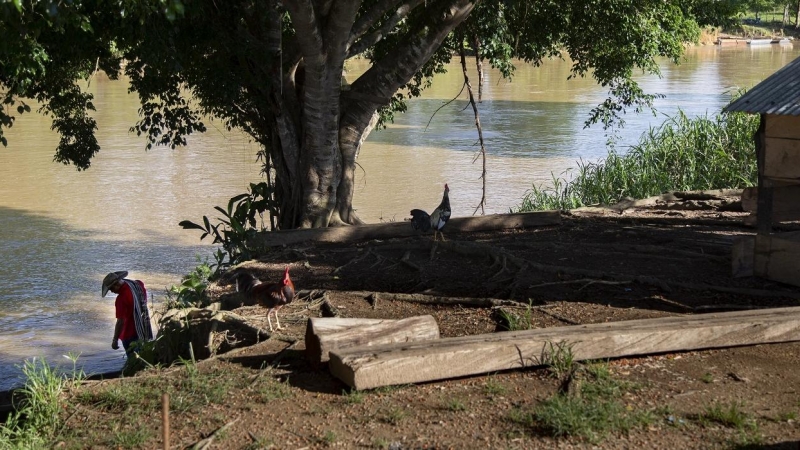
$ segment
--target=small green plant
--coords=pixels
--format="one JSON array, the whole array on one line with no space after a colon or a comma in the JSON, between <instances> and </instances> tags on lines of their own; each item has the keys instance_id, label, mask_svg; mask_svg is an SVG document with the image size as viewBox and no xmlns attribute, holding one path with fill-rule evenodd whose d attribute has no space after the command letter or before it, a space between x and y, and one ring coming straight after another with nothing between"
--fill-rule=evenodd
<instances>
[{"instance_id":1,"label":"small green plant","mask_svg":"<svg viewBox=\"0 0 800 450\"><path fill-rule=\"evenodd\" d=\"M508 331L528 330L533 328L532 308L529 306L520 312L504 308L499 309L498 313L501 326Z\"/></svg>"},{"instance_id":2,"label":"small green plant","mask_svg":"<svg viewBox=\"0 0 800 450\"><path fill-rule=\"evenodd\" d=\"M724 404L719 402L715 402L711 405L706 407L705 412L699 418L701 423L708 422L714 422L728 427L737 429L741 431L753 430L757 428L757 422L748 415L743 409L743 405L736 402L732 402L728 404Z\"/></svg>"},{"instance_id":3,"label":"small green plant","mask_svg":"<svg viewBox=\"0 0 800 450\"><path fill-rule=\"evenodd\" d=\"M406 384L404 385L396 385L382 386L377 388L372 391L375 394L391 394L410 386L410 385Z\"/></svg>"},{"instance_id":4,"label":"small green plant","mask_svg":"<svg viewBox=\"0 0 800 450\"><path fill-rule=\"evenodd\" d=\"M327 446L329 446L333 444L337 441L337 437L336 433L330 430L327 430L320 440L321 443Z\"/></svg>"},{"instance_id":5,"label":"small green plant","mask_svg":"<svg viewBox=\"0 0 800 450\"><path fill-rule=\"evenodd\" d=\"M152 432L149 427L141 425L134 429L115 432L111 440L114 447L129 448L139 448L152 437Z\"/></svg>"},{"instance_id":6,"label":"small green plant","mask_svg":"<svg viewBox=\"0 0 800 450\"><path fill-rule=\"evenodd\" d=\"M554 377L562 379L574 370L575 364L575 357L572 348L574 344L563 342L548 342L540 357L540 363L547 366Z\"/></svg>"},{"instance_id":7,"label":"small green plant","mask_svg":"<svg viewBox=\"0 0 800 450\"><path fill-rule=\"evenodd\" d=\"M495 395L499 396L503 395L507 392L507 388L503 384L499 383L496 379L492 377L493 378L488 378L484 386L484 392L488 395Z\"/></svg>"},{"instance_id":8,"label":"small green plant","mask_svg":"<svg viewBox=\"0 0 800 450\"><path fill-rule=\"evenodd\" d=\"M527 427L533 427L535 423L534 415L530 412L518 407L513 407L507 415L508 420L513 423Z\"/></svg>"},{"instance_id":9,"label":"small green plant","mask_svg":"<svg viewBox=\"0 0 800 450\"><path fill-rule=\"evenodd\" d=\"M198 264L193 271L183 277L180 285L174 285L167 289L167 308L203 307L207 305L207 299L206 292L212 272L212 268L207 261L201 262L200 257L197 255Z\"/></svg>"},{"instance_id":10,"label":"small green plant","mask_svg":"<svg viewBox=\"0 0 800 450\"><path fill-rule=\"evenodd\" d=\"M348 391L343 389L342 394L345 402L349 404L358 404L363 403L364 399L364 395L362 391L352 390Z\"/></svg>"},{"instance_id":11,"label":"small green plant","mask_svg":"<svg viewBox=\"0 0 800 450\"><path fill-rule=\"evenodd\" d=\"M449 411L456 412L465 411L467 408L465 404L461 399L455 398L449 398L444 401L444 408Z\"/></svg>"},{"instance_id":12,"label":"small green plant","mask_svg":"<svg viewBox=\"0 0 800 450\"><path fill-rule=\"evenodd\" d=\"M380 437L374 439L373 444L374 447L380 449L387 449L390 447L391 443L388 439Z\"/></svg>"},{"instance_id":13,"label":"small green plant","mask_svg":"<svg viewBox=\"0 0 800 450\"><path fill-rule=\"evenodd\" d=\"M398 424L407 417L407 413L404 409L397 407L392 407L384 412L383 417L382 416L383 421L389 424L396 425Z\"/></svg>"},{"instance_id":14,"label":"small green plant","mask_svg":"<svg viewBox=\"0 0 800 450\"><path fill-rule=\"evenodd\" d=\"M256 388L256 391L258 395L257 400L263 403L267 403L271 401L292 397L292 391L288 377L284 382L273 378L270 378L268 382L259 383Z\"/></svg>"},{"instance_id":15,"label":"small green plant","mask_svg":"<svg viewBox=\"0 0 800 450\"><path fill-rule=\"evenodd\" d=\"M796 421L798 418L798 414L793 411L789 411L781 413L777 416L777 420L780 422Z\"/></svg>"},{"instance_id":16,"label":"small green plant","mask_svg":"<svg viewBox=\"0 0 800 450\"><path fill-rule=\"evenodd\" d=\"M266 182L250 184L248 193L239 194L230 199L226 210L219 206L213 207L223 215L217 218L217 222L212 224L208 216L203 216L202 225L185 219L178 224L185 229L195 229L202 232L201 240L210 235L214 238L213 243L222 245L222 249L215 254L216 263L211 266L215 275L220 274L225 268L253 257L253 249L248 246L248 241L259 231L263 231L267 229L263 216L264 212L268 212L272 218L277 215L278 207L273 197L273 188ZM260 221L256 221L256 215L260 217Z\"/></svg>"},{"instance_id":17,"label":"small green plant","mask_svg":"<svg viewBox=\"0 0 800 450\"><path fill-rule=\"evenodd\" d=\"M147 368L154 368L158 363L157 341L163 337L161 335L154 340L150 341L136 341L133 343L122 370L123 375L127 376L131 376L136 373Z\"/></svg>"},{"instance_id":18,"label":"small green plant","mask_svg":"<svg viewBox=\"0 0 800 450\"><path fill-rule=\"evenodd\" d=\"M125 383L117 383L104 390L96 392L88 391L82 392L77 399L81 404L92 405L104 411L111 412L122 412L135 403L135 398L129 384Z\"/></svg>"},{"instance_id":19,"label":"small green plant","mask_svg":"<svg viewBox=\"0 0 800 450\"><path fill-rule=\"evenodd\" d=\"M710 373L706 373L701 377L701 381L704 383L708 384L713 383L714 379L712 374Z\"/></svg>"}]
</instances>

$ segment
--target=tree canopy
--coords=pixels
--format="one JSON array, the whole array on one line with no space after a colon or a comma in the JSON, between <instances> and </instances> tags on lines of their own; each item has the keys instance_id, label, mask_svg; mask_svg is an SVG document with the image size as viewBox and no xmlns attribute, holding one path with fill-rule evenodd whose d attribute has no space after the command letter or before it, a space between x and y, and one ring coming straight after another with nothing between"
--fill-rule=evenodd
<instances>
[{"instance_id":1,"label":"tree canopy","mask_svg":"<svg viewBox=\"0 0 800 450\"><path fill-rule=\"evenodd\" d=\"M623 110L649 105L653 93L644 93L632 77L636 70L658 74L657 58L666 57L678 63L687 42L696 41L701 26L719 23L734 14L740 2L732 0L540 0L295 0L289 1L215 0L0 0L0 93L4 106L0 111L0 143L8 144L2 130L13 125L15 116L29 112L31 98L53 119L53 127L61 136L54 159L82 170L90 167L92 157L100 150L94 135L92 95L79 85L100 69L114 79L125 76L141 100L140 119L130 130L147 137L149 145L183 146L189 134L205 131L204 118L220 119L229 129L241 129L259 143L274 203L277 228L314 227L361 223L352 208L355 162L362 143L374 125L387 123L430 83L434 74L442 71L463 42L478 52L473 55L513 78L514 64L540 64L551 56L571 59L573 76L590 76L609 90L609 98L591 111L590 120L608 122ZM342 86L342 72L346 59L365 56L373 65L350 85Z\"/></svg>"}]
</instances>

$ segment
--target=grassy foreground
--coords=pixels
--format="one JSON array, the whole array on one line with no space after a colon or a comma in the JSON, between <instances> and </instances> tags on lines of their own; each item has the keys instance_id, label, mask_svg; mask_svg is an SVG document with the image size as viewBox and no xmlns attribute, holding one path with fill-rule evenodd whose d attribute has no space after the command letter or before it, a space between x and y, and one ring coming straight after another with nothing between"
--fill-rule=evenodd
<instances>
[{"instance_id":1,"label":"grassy foreground","mask_svg":"<svg viewBox=\"0 0 800 450\"><path fill-rule=\"evenodd\" d=\"M753 135L758 127L758 116L736 113L689 118L682 111L656 128L652 128L624 155L611 150L605 159L595 162L579 161L577 169L570 169L559 177L553 176L552 186L533 186L514 211L520 212L557 209L566 210L589 205L608 205L616 203L625 197L644 198L670 191L681 191L747 187L755 184L757 172Z\"/></svg>"}]
</instances>

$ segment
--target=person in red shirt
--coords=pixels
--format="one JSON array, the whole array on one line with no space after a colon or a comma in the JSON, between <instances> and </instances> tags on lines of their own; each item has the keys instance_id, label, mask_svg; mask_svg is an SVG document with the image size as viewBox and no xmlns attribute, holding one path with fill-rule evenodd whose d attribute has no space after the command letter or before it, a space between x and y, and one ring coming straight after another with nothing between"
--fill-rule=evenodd
<instances>
[{"instance_id":1,"label":"person in red shirt","mask_svg":"<svg viewBox=\"0 0 800 450\"><path fill-rule=\"evenodd\" d=\"M147 306L147 293L143 281L126 279L127 271L110 272L103 281L102 292L104 298L109 290L117 295L115 303L116 313L116 321L111 348L117 350L121 339L125 351L129 352L133 343L139 340L148 341L153 339L149 313Z\"/></svg>"}]
</instances>

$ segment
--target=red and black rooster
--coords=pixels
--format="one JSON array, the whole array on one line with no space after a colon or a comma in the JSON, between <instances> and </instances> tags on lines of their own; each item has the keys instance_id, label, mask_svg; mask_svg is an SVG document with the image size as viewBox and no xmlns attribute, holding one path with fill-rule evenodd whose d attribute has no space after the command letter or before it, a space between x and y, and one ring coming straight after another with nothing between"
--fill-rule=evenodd
<instances>
[{"instance_id":1,"label":"red and black rooster","mask_svg":"<svg viewBox=\"0 0 800 450\"><path fill-rule=\"evenodd\" d=\"M273 331L270 315L274 310L278 329L282 329L278 317L278 312L281 307L292 302L295 294L295 287L289 275L289 268L286 267L282 281L275 283L263 283L250 273L246 272L242 272L236 276L237 291L242 292L249 298L257 302L263 307L268 309L267 315L270 331Z\"/></svg>"},{"instance_id":2,"label":"red and black rooster","mask_svg":"<svg viewBox=\"0 0 800 450\"><path fill-rule=\"evenodd\" d=\"M434 242L437 238L437 232L442 235L442 240L445 241L442 230L449 219L451 215L451 211L449 199L449 186L445 184L443 196L442 200L438 207L430 215L425 211L418 209L414 209L409 212L412 216L411 220L411 224L414 229L426 232L432 228L434 231Z\"/></svg>"}]
</instances>

